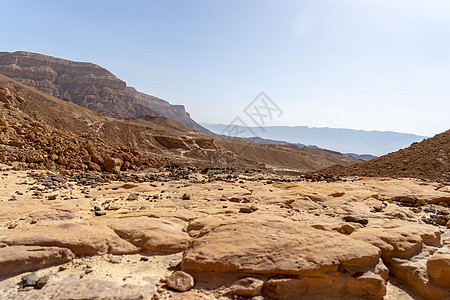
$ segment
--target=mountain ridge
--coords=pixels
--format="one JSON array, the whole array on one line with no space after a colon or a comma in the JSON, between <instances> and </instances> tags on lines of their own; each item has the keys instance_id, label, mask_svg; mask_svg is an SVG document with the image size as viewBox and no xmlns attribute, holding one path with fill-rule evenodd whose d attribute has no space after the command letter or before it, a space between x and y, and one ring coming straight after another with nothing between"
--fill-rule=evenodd
<instances>
[{"instance_id":1,"label":"mountain ridge","mask_svg":"<svg viewBox=\"0 0 450 300\"><path fill-rule=\"evenodd\" d=\"M205 128L196 123L182 105L173 105L162 99L139 92L135 88L127 86L126 82L118 78L110 71L93 63L87 62L78 62L37 53L21 51L14 52L0 52L0 73L22 83L26 84L55 97L69 100L77 104L107 115L120 118L136 118L148 115L155 116L159 115L171 118L182 123L198 132L209 133Z\"/></svg>"},{"instance_id":2,"label":"mountain ridge","mask_svg":"<svg viewBox=\"0 0 450 300\"><path fill-rule=\"evenodd\" d=\"M240 132L250 132L255 134L264 139L280 140L295 144L299 143L309 146L316 146L323 149L327 149L343 153L354 153L360 155L368 155L379 156L405 148L415 142L420 142L426 137L413 134L402 133L391 131L371 131L340 128L297 126L283 126L251 127L238 126ZM214 124L201 122L202 126L216 133L225 132L227 125L223 124ZM251 137L244 134L242 137ZM245 130L248 128L252 130Z\"/></svg>"}]
</instances>

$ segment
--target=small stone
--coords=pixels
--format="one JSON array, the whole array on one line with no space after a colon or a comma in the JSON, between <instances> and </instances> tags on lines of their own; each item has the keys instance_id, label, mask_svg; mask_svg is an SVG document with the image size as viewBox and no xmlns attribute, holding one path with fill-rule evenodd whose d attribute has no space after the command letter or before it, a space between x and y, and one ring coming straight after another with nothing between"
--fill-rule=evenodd
<instances>
[{"instance_id":1,"label":"small stone","mask_svg":"<svg viewBox=\"0 0 450 300\"><path fill-rule=\"evenodd\" d=\"M258 210L258 208L254 206L249 206L251 207L244 207L240 208L239 212L242 213L251 213Z\"/></svg>"},{"instance_id":2,"label":"small stone","mask_svg":"<svg viewBox=\"0 0 450 300\"><path fill-rule=\"evenodd\" d=\"M49 200L56 200L57 198L57 196L55 195L50 195L46 198Z\"/></svg>"},{"instance_id":3,"label":"small stone","mask_svg":"<svg viewBox=\"0 0 450 300\"><path fill-rule=\"evenodd\" d=\"M368 220L365 218L357 216L346 216L342 219L346 222L349 222L358 223L363 225L367 225L368 224Z\"/></svg>"},{"instance_id":4,"label":"small stone","mask_svg":"<svg viewBox=\"0 0 450 300\"><path fill-rule=\"evenodd\" d=\"M139 195L140 194L134 193L132 194L130 194L127 199L129 201L134 201L138 199Z\"/></svg>"},{"instance_id":5,"label":"small stone","mask_svg":"<svg viewBox=\"0 0 450 300\"><path fill-rule=\"evenodd\" d=\"M140 261L147 261L150 259L148 257L142 256L140 259Z\"/></svg>"},{"instance_id":6,"label":"small stone","mask_svg":"<svg viewBox=\"0 0 450 300\"><path fill-rule=\"evenodd\" d=\"M118 264L120 264L122 261L123 260L119 257L112 257L109 261L109 263Z\"/></svg>"},{"instance_id":7,"label":"small stone","mask_svg":"<svg viewBox=\"0 0 450 300\"><path fill-rule=\"evenodd\" d=\"M93 211L99 211L102 209L100 207L96 206L95 205L93 209L95 210Z\"/></svg>"},{"instance_id":8,"label":"small stone","mask_svg":"<svg viewBox=\"0 0 450 300\"><path fill-rule=\"evenodd\" d=\"M329 195L336 198L338 197L341 197L346 193L344 192L334 192Z\"/></svg>"},{"instance_id":9,"label":"small stone","mask_svg":"<svg viewBox=\"0 0 450 300\"><path fill-rule=\"evenodd\" d=\"M194 278L189 274L182 271L177 271L168 277L167 282L167 286L177 291L183 292L187 291L193 287L194 285Z\"/></svg>"},{"instance_id":10,"label":"small stone","mask_svg":"<svg viewBox=\"0 0 450 300\"><path fill-rule=\"evenodd\" d=\"M42 289L48 281L50 277L49 275L45 275L41 277L38 281L35 286L36 289Z\"/></svg>"},{"instance_id":11,"label":"small stone","mask_svg":"<svg viewBox=\"0 0 450 300\"><path fill-rule=\"evenodd\" d=\"M189 194L185 193L182 195L182 200L190 200L191 198L191 196Z\"/></svg>"},{"instance_id":12,"label":"small stone","mask_svg":"<svg viewBox=\"0 0 450 300\"><path fill-rule=\"evenodd\" d=\"M67 265L65 264L63 265L62 265L59 267L59 271L63 271L67 269Z\"/></svg>"},{"instance_id":13,"label":"small stone","mask_svg":"<svg viewBox=\"0 0 450 300\"><path fill-rule=\"evenodd\" d=\"M39 278L35 272L31 273L22 277L22 287L35 287L40 278Z\"/></svg>"},{"instance_id":14,"label":"small stone","mask_svg":"<svg viewBox=\"0 0 450 300\"><path fill-rule=\"evenodd\" d=\"M98 216L102 216L106 215L106 212L96 211L95 210L95 215Z\"/></svg>"}]
</instances>

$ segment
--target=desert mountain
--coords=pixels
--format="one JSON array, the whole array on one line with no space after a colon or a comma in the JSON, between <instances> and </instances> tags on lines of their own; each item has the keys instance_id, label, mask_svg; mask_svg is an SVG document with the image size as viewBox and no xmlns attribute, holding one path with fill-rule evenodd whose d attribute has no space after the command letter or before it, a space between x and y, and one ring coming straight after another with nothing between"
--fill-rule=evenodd
<instances>
[{"instance_id":1,"label":"desert mountain","mask_svg":"<svg viewBox=\"0 0 450 300\"><path fill-rule=\"evenodd\" d=\"M358 160L322 150L304 149L295 146L275 145L257 145L240 141L216 139L197 133L177 121L164 117L151 116L129 119L116 119L93 111L69 101L62 100L0 75L0 116L4 119L0 142L0 150L2 161L15 161L30 163L36 167L52 168L61 166L75 169L110 170L114 169L141 168L167 162L204 167L264 168L271 167L282 170L297 171L311 171L338 164L354 164ZM104 160L117 159L112 167L104 166ZM23 153L33 153L33 158L29 158ZM104 153L106 157L96 157L97 153ZM93 143L92 151L86 146ZM60 141L71 141L68 145ZM132 153L132 157L121 152ZM102 152L101 148L110 149Z\"/></svg>"},{"instance_id":2,"label":"desert mountain","mask_svg":"<svg viewBox=\"0 0 450 300\"><path fill-rule=\"evenodd\" d=\"M191 119L189 114L182 105L171 105L167 101L139 92L132 87L128 87L126 83L107 70L95 64L82 62L76 62L35 53L19 51L20 52L0 52L0 73L60 99L67 99L77 104L113 117L126 118L134 118L149 115L158 115L168 117L184 124L190 128L199 132L208 133L208 131Z\"/></svg>"},{"instance_id":3,"label":"desert mountain","mask_svg":"<svg viewBox=\"0 0 450 300\"><path fill-rule=\"evenodd\" d=\"M414 143L409 147L372 160L351 166L343 167L334 167L328 170L335 174L383 177L391 177L395 178L408 177L442 181L450 181L450 130L418 143Z\"/></svg>"},{"instance_id":4,"label":"desert mountain","mask_svg":"<svg viewBox=\"0 0 450 300\"><path fill-rule=\"evenodd\" d=\"M394 132L370 131L348 129L328 128L318 128L303 126L268 126L263 129L256 127L250 127L251 131L243 127L240 131L246 133L252 133L257 134L261 138L286 141L292 143L301 143L307 145L314 145L321 148L328 149L344 153L348 153L369 154L365 159L383 155L406 147L410 145L414 142L419 142L427 137L417 135ZM202 123L201 125L214 132L219 133L224 132L226 125L222 124L214 124ZM246 138L251 136L242 136Z\"/></svg>"}]
</instances>

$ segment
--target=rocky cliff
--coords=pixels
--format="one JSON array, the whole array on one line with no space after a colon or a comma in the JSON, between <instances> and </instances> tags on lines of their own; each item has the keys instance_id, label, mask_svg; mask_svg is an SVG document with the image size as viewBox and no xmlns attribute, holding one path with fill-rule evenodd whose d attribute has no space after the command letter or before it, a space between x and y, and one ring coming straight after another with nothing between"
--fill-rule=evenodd
<instances>
[{"instance_id":1,"label":"rocky cliff","mask_svg":"<svg viewBox=\"0 0 450 300\"><path fill-rule=\"evenodd\" d=\"M113 117L128 118L135 118L147 115L161 115L178 121L199 132L207 133L208 131L191 119L189 114L182 105L172 105L166 101L140 92L131 87L127 87L126 83L107 70L97 65L90 63L72 61L39 54L19 51L20 52L0 52L0 73L56 97L69 100L77 104Z\"/></svg>"}]
</instances>

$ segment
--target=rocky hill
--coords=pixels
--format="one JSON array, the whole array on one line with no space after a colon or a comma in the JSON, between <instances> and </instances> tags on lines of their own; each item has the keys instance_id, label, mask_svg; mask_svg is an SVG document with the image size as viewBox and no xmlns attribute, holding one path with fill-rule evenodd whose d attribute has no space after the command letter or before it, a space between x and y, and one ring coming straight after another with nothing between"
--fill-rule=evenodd
<instances>
[{"instance_id":1,"label":"rocky hill","mask_svg":"<svg viewBox=\"0 0 450 300\"><path fill-rule=\"evenodd\" d=\"M72 102L59 99L0 75L0 115L6 122L0 126L0 147L1 161L28 163L37 168L50 168L67 167L73 169L112 170L102 165L105 158L117 158L116 165L119 169L136 168L161 164L138 163L151 160L203 167L261 168L272 167L300 171L311 171L337 164L349 164L360 162L355 159L321 150L303 149L297 147L278 145L256 145L240 141L215 139L195 132L179 122L165 117L149 116L127 119L117 119L109 117L80 106ZM103 152L99 150L94 152L107 154L110 147L110 155L101 160L87 149L89 143L97 144L100 149L105 148ZM121 150L143 156L132 163L133 159L122 153ZM31 153L40 159L26 158ZM56 146L58 153L53 156Z\"/></svg>"},{"instance_id":2,"label":"rocky hill","mask_svg":"<svg viewBox=\"0 0 450 300\"><path fill-rule=\"evenodd\" d=\"M409 177L432 180L443 181L450 181L450 130L418 143L414 143L409 147L369 161L354 165L343 167L339 166L333 167L325 171L333 174L366 176L402 178Z\"/></svg>"},{"instance_id":3,"label":"rocky hill","mask_svg":"<svg viewBox=\"0 0 450 300\"><path fill-rule=\"evenodd\" d=\"M149 115L158 115L165 116L180 122L199 132L208 133L208 131L191 119L183 105L171 105L167 101L136 91L133 87L128 87L126 83L107 70L97 65L90 63L72 61L34 53L18 51L20 52L0 52L0 73L58 98L67 99L77 104L110 116L122 118L133 118Z\"/></svg>"}]
</instances>

